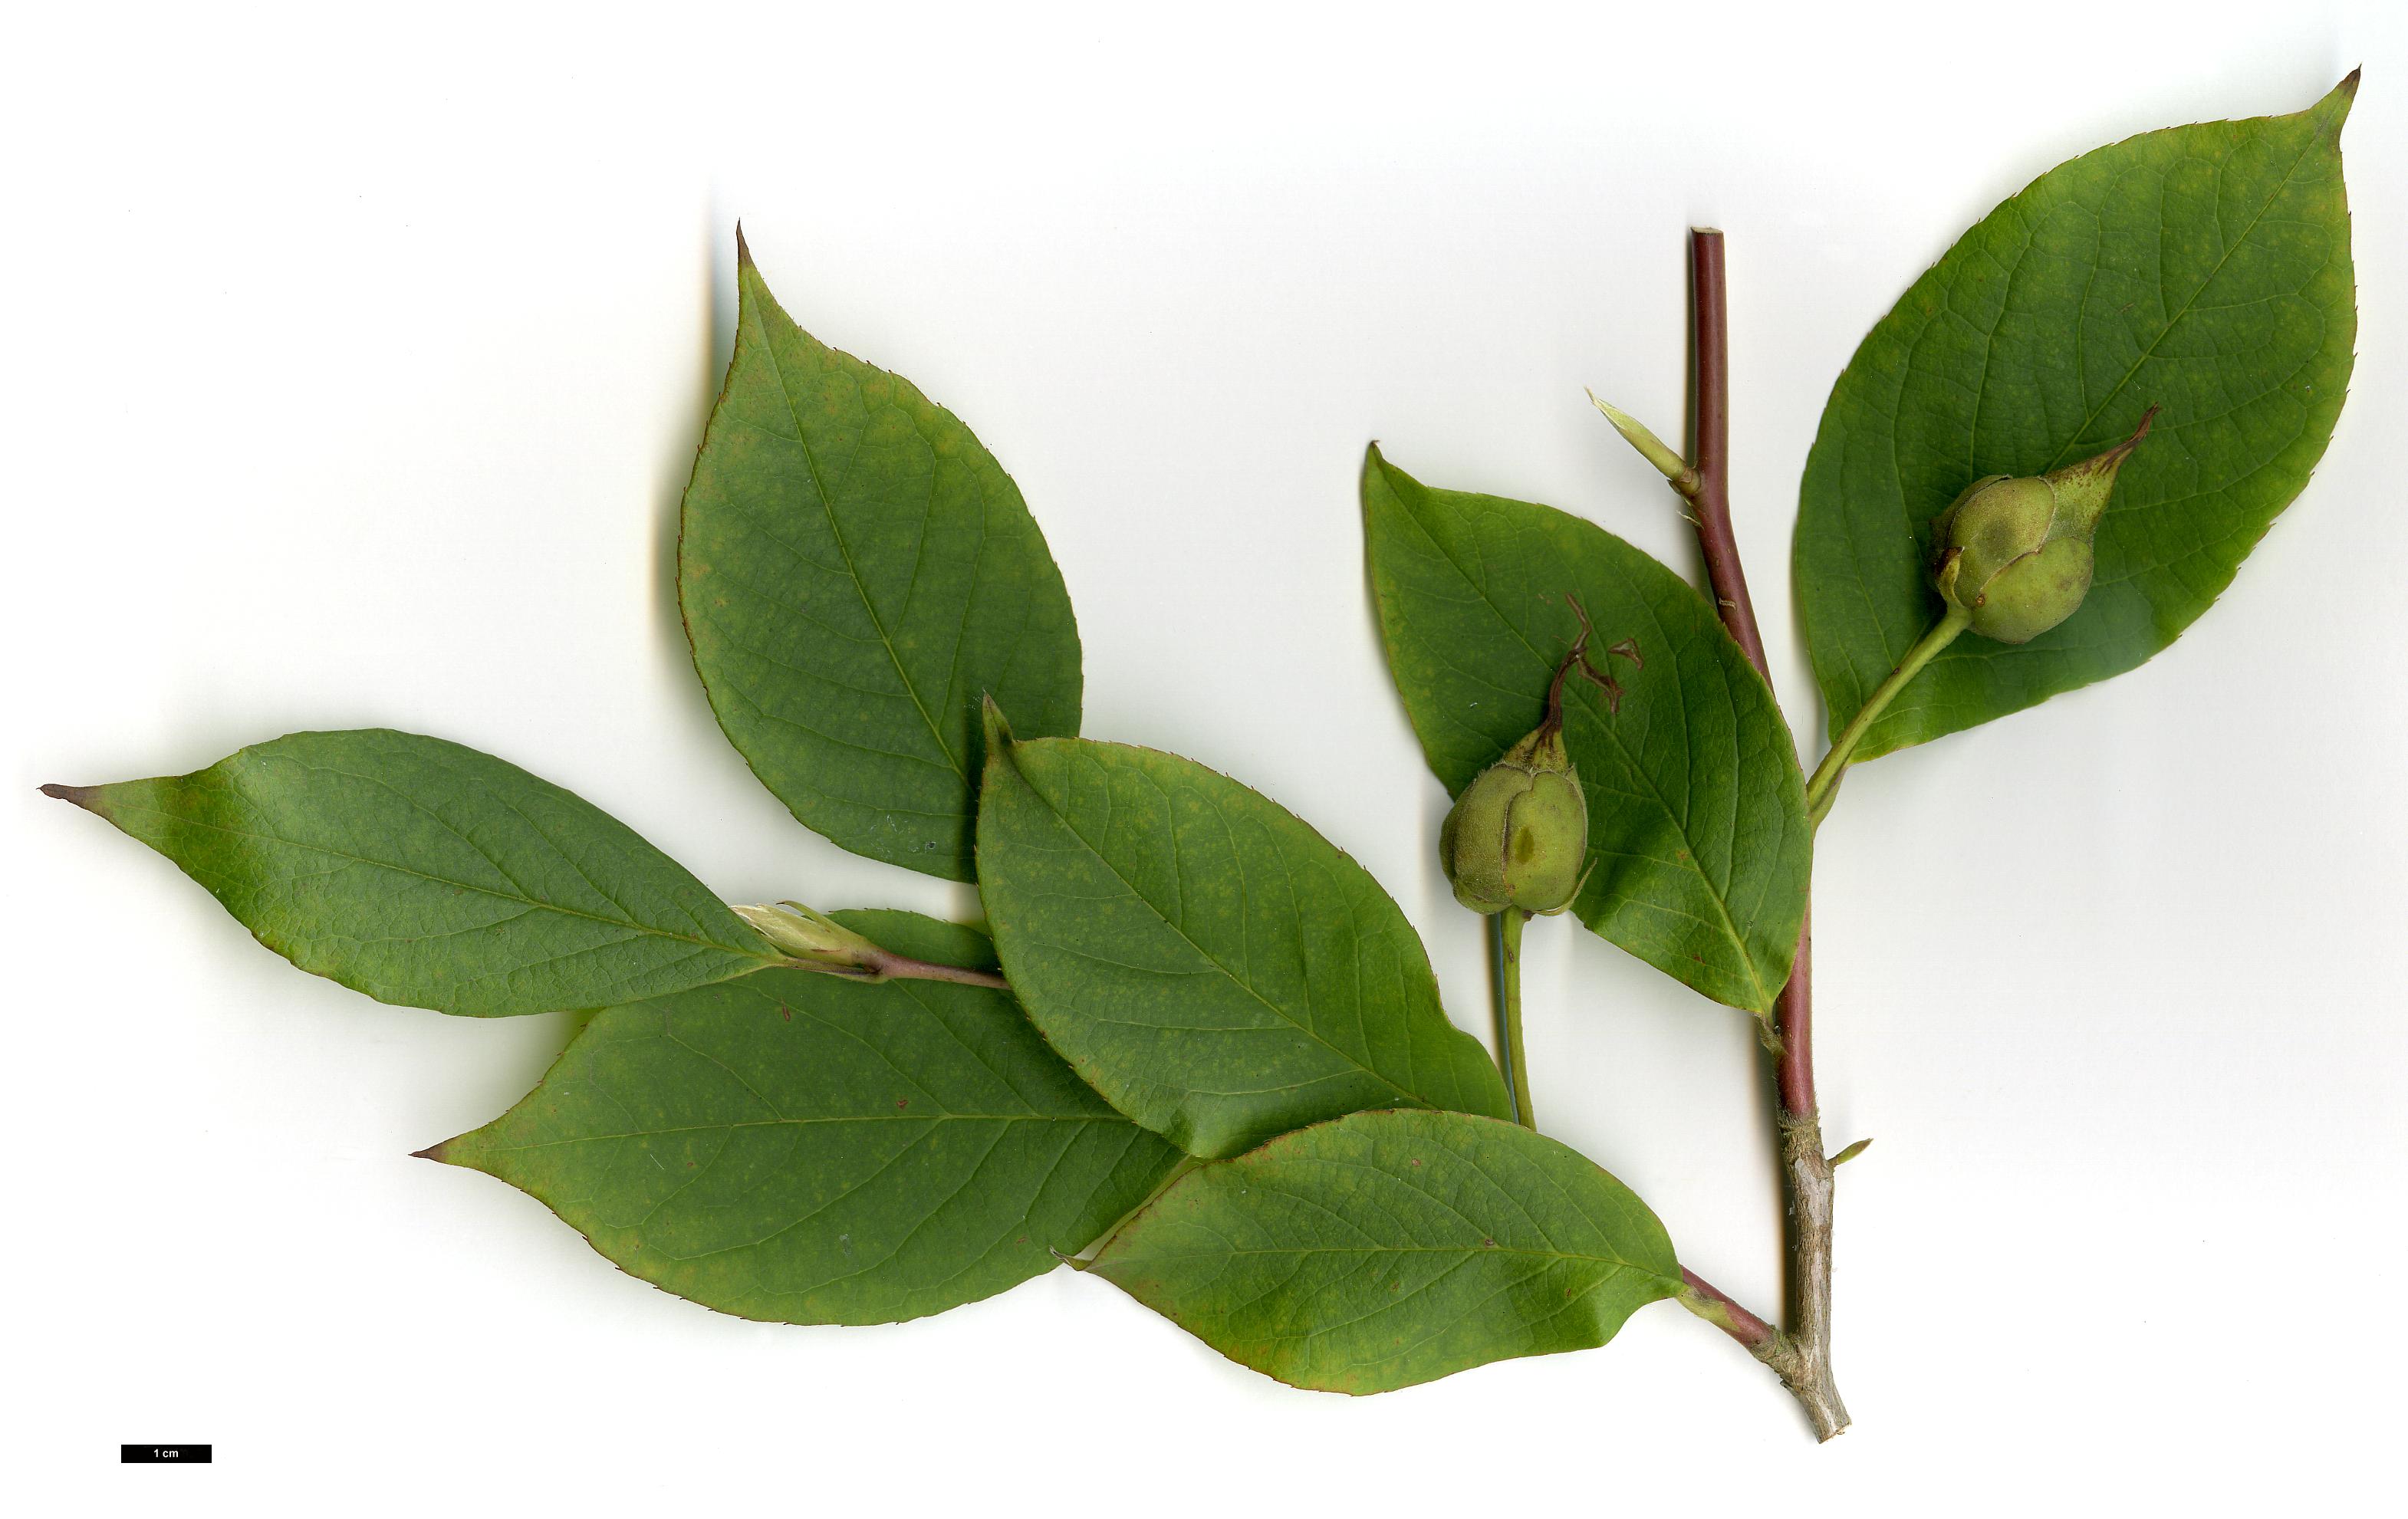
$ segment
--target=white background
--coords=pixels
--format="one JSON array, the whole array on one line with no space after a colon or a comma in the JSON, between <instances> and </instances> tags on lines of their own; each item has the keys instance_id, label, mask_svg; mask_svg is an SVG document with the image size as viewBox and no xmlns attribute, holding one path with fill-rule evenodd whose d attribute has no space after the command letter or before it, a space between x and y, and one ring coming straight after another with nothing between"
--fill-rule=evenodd
<instances>
[{"instance_id":1,"label":"white background","mask_svg":"<svg viewBox=\"0 0 2408 1519\"><path fill-rule=\"evenodd\" d=\"M0 503L7 513L5 807L7 1484L40 1512L452 1512L1511 1513L2372 1512L2395 1498L2408 1139L2403 938L2408 365L2408 44L2395 8L2315 3L1623 8L1552 8L769 7L634 18L596 9L21 10L0 56ZM445 735L510 758L613 810L729 896L971 911L969 892L848 855L796 826L720 738L686 659L671 598L673 514L730 337L735 221L797 320L954 407L1018 478L1073 592L1087 652L1087 733L1180 751L1265 789L1367 863L1425 934L1459 1023L1486 1031L1480 933L1432 867L1440 809L1381 662L1363 578L1354 479L1367 439L1423 478L1580 510L1685 569L1695 555L1670 497L1586 407L1584 384L1676 432L1683 395L1684 228L1729 231L1737 516L1784 702L1819 754L1821 728L1784 582L1797 478L1829 384L1867 328L1973 218L2057 161L2145 128L2302 108L2359 62L2367 78L2345 139L2363 322L2353 395L2323 467L2213 613L2143 670L1858 771L1823 838L1816 893L1819 1058L1828 1135L1880 1141L1841 1174L1838 1369L1858 1427L1819 1450L1769 1375L1673 1306L1642 1312L1606 1352L1498 1365L1369 1401L1293 1393L1226 1363L1102 1283L1062 1272L941 1318L878 1331L767 1327L708 1313L620 1275L530 1198L408 1153L490 1118L529 1087L566 1037L557 1017L487 1023L382 1007L283 966L163 860L33 787L183 771L293 728L384 724ZM1532 932L1530 1037L1541 1119L1650 1198L1692 1265L1769 1311L1780 1283L1767 1100L1748 1023L1555 921ZM210 1469L118 1468L117 1442L214 1440Z\"/></svg>"}]
</instances>

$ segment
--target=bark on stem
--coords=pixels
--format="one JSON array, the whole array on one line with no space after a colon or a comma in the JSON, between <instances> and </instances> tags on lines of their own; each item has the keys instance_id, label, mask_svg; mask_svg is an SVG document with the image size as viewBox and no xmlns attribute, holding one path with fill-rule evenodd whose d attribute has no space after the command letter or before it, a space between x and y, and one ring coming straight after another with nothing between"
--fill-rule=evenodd
<instances>
[{"instance_id":1,"label":"bark on stem","mask_svg":"<svg viewBox=\"0 0 2408 1519\"><path fill-rule=\"evenodd\" d=\"M1729 401L1727 294L1722 232L1698 227L1691 233L1692 284L1696 354L1696 426L1691 456L1697 479L1693 516L1712 593L1720 617L1751 663L1770 680L1765 653L1730 520L1727 461Z\"/></svg>"},{"instance_id":2,"label":"bark on stem","mask_svg":"<svg viewBox=\"0 0 2408 1519\"><path fill-rule=\"evenodd\" d=\"M1749 1349L1776 1371L1808 1412L1819 1439L1827 1440L1845 1427L1850 1420L1832 1380L1830 1363L1833 1168L1822 1144L1813 1070L1810 920L1802 920L1791 977L1776 1002L1772 1025L1781 1157L1788 1192L1789 1328ZM1729 396L1727 290L1723 234L1700 227L1691 232L1697 422L1692 451L1698 483L1689 498L1713 597L1724 624L1769 685L1770 677L1729 517L1727 452Z\"/></svg>"}]
</instances>

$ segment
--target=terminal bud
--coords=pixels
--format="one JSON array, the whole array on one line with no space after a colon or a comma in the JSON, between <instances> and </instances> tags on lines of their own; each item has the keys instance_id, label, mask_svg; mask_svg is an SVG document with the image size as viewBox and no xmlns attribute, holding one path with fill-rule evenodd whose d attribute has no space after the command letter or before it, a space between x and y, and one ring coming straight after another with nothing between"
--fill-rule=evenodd
<instances>
[{"instance_id":1,"label":"terminal bud","mask_svg":"<svg viewBox=\"0 0 2408 1519\"><path fill-rule=\"evenodd\" d=\"M790 901L775 905L732 905L732 909L783 954L812 968L868 980L882 980L889 956L877 944L807 906Z\"/></svg>"}]
</instances>

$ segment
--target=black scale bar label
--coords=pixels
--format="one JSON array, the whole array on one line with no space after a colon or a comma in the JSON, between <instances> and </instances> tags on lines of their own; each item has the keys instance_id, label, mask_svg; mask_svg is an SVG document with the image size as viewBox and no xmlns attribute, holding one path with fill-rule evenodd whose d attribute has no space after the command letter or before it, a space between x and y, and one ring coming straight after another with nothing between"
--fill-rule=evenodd
<instances>
[{"instance_id":1,"label":"black scale bar label","mask_svg":"<svg viewBox=\"0 0 2408 1519\"><path fill-rule=\"evenodd\" d=\"M205 1444L125 1444L121 1446L121 1464L181 1463L211 1464L213 1460L213 1445Z\"/></svg>"}]
</instances>

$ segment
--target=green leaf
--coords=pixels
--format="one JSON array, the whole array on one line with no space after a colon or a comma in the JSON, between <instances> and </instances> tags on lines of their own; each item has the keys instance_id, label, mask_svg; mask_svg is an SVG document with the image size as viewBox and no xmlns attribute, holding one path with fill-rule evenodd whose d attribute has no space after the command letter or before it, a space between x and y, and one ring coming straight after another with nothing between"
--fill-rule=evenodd
<instances>
[{"instance_id":1,"label":"green leaf","mask_svg":"<svg viewBox=\"0 0 2408 1519\"><path fill-rule=\"evenodd\" d=\"M992 692L1034 733L1075 735L1081 715L1081 652L1070 605L1057 568L1015 485L968 428L905 380L824 346L796 327L776 302L739 238L738 333L731 365L683 502L678 591L695 665L723 729L762 781L806 824L857 853L955 880L973 880L974 789L981 765L978 700Z\"/></svg>"},{"instance_id":2,"label":"green leaf","mask_svg":"<svg viewBox=\"0 0 2408 1519\"><path fill-rule=\"evenodd\" d=\"M2193 125L2146 134L2082 156L2045 174L1971 228L1870 333L1834 388L1805 470L1794 560L1804 623L1833 732L1842 727L1942 611L1928 577L1932 518L1982 475L2032 476L2095 454L2129 434L2150 404L2162 408L2145 442L2124 465L2097 537L2095 583L2075 616L2023 646L1964 636L1931 663L1869 729L1860 760L1975 725L2136 666L2167 646L2212 604L2322 455L2343 404L2356 328L2350 240L2338 138L2358 83L2355 73L2319 104L2298 115Z\"/></svg>"},{"instance_id":3,"label":"green leaf","mask_svg":"<svg viewBox=\"0 0 2408 1519\"><path fill-rule=\"evenodd\" d=\"M982 894L1006 971L1039 1030L1115 1108L1200 1157L1231 1155L1279 1133L1369 1106L1424 1105L1503 1116L1512 1111L1499 1074L1478 1042L1448 1023L1423 946L1401 912L1368 873L1290 812L1237 782L1182 758L1138 748L1073 739L1014 740L998 724L990 733L979 839Z\"/></svg>"},{"instance_id":4,"label":"green leaf","mask_svg":"<svg viewBox=\"0 0 2408 1519\"><path fill-rule=\"evenodd\" d=\"M90 810L166 856L208 890L264 943L300 967L384 1001L483 1017L593 1007L693 987L759 968L781 957L684 869L589 802L505 762L445 740L385 730L295 734L245 749L194 775L44 791Z\"/></svg>"},{"instance_id":5,"label":"green leaf","mask_svg":"<svg viewBox=\"0 0 2408 1519\"><path fill-rule=\"evenodd\" d=\"M1109 1240L1093 1268L1231 1358L1298 1388L1361 1394L1395 1390L1502 1358L1592 1348L1609 1341L1632 1311L1679 1290L1679 1267L1660 1222L1625 1185L1567 1146L1509 1123L1458 1114L1398 1111L1362 1113L1278 1139L1241 1158L1199 1168L1181 1179Z\"/></svg>"},{"instance_id":6,"label":"green leaf","mask_svg":"<svg viewBox=\"0 0 2408 1519\"><path fill-rule=\"evenodd\" d=\"M1587 522L1544 506L1422 486L1373 447L1362 480L1369 563L1390 667L1431 768L1453 795L1542 721L1552 674L1579 629L1565 595L1576 595L1596 625L1591 653L1609 663L1622 689L1617 712L1601 691L1578 677L1567 681L1565 741L1589 804L1590 873L1573 911L1602 937L1718 1001L1763 1014L1786 980L1805 906L1813 840L1793 743L1770 690L1696 590L1651 556ZM1606 658L1602 646L1631 638L1643 665Z\"/></svg>"},{"instance_id":7,"label":"green leaf","mask_svg":"<svg viewBox=\"0 0 2408 1519\"><path fill-rule=\"evenodd\" d=\"M496 1122L425 1152L432 1158L481 1170L534 1195L625 1271L705 1306L747 1318L797 1323L871 1324L915 1318L990 1296L1052 1268L1143 1201L1183 1159L1172 1147L1109 1110L1046 1046L1006 993L926 981L864 983L808 971L771 968L733 982L603 1010L574 1041L535 1091ZM903 953L955 966L992 968L992 949L976 932L902 912L846 912L838 921Z\"/></svg>"}]
</instances>

